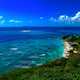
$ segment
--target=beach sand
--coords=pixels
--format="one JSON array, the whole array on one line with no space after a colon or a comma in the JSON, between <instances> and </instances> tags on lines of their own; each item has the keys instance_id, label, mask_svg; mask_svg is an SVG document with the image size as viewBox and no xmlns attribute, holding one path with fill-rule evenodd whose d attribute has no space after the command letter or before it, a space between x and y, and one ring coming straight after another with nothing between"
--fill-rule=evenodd
<instances>
[{"instance_id":1,"label":"beach sand","mask_svg":"<svg viewBox=\"0 0 80 80\"><path fill-rule=\"evenodd\" d=\"M73 48L70 44L69 42L65 41L64 42L64 52L63 57L68 58L69 54L69 51L72 50L73 50Z\"/></svg>"}]
</instances>

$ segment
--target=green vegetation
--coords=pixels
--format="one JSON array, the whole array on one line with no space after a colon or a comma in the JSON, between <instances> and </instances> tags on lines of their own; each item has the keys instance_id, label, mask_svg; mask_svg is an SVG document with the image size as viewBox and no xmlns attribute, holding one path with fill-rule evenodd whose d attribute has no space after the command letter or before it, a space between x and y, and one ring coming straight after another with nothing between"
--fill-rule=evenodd
<instances>
[{"instance_id":1,"label":"green vegetation","mask_svg":"<svg viewBox=\"0 0 80 80\"><path fill-rule=\"evenodd\" d=\"M12 71L5 74L0 77L0 80L80 80L80 36L72 35L74 36L66 36L62 38L66 40L73 46L73 50L69 51L70 56L68 57L70 58L65 59L67 58L62 58L55 61L49 63L45 65L33 68L27 69L17 69ZM76 49L77 53L74 52Z\"/></svg>"}]
</instances>

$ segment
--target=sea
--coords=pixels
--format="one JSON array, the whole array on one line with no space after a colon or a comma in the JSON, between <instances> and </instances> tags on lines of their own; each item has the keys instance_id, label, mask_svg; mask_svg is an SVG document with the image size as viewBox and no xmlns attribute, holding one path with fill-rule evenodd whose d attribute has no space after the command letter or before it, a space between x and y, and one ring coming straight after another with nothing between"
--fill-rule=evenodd
<instances>
[{"instance_id":1,"label":"sea","mask_svg":"<svg viewBox=\"0 0 80 80\"><path fill-rule=\"evenodd\" d=\"M62 37L66 35L79 34L80 34L80 27L37 27L39 26L35 27L28 27L24 26L26 27L1 27L0 30L0 73L3 73L11 70L17 68L27 68L34 67L49 63L50 62L60 58L63 57L64 51L64 41Z\"/></svg>"}]
</instances>

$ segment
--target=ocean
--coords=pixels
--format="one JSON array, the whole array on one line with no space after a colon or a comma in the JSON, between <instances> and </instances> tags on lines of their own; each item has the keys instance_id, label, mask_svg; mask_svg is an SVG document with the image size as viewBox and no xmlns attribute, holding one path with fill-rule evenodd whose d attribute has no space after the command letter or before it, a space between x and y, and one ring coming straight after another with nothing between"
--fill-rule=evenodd
<instances>
[{"instance_id":1,"label":"ocean","mask_svg":"<svg viewBox=\"0 0 80 80\"><path fill-rule=\"evenodd\" d=\"M38 66L45 64L47 64L47 63L60 58L63 57L64 51L64 42L62 38L62 36L70 34L70 35L73 34L80 34L80 29L79 27L75 28L77 27L10 27L12 28L8 27L1 27L0 30L0 73L2 73L8 71L12 69L19 68L26 68Z\"/></svg>"}]
</instances>

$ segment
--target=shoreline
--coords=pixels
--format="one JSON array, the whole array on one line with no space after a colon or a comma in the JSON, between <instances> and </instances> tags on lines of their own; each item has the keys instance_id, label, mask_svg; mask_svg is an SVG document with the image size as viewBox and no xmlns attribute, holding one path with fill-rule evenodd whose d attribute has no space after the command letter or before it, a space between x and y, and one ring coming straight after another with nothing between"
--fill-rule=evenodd
<instances>
[{"instance_id":1,"label":"shoreline","mask_svg":"<svg viewBox=\"0 0 80 80\"><path fill-rule=\"evenodd\" d=\"M73 48L69 42L64 40L64 52L63 56L64 58L68 58L70 54L69 51L72 50L73 50Z\"/></svg>"}]
</instances>

